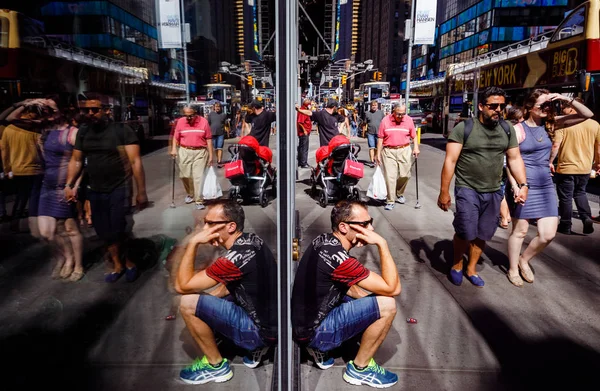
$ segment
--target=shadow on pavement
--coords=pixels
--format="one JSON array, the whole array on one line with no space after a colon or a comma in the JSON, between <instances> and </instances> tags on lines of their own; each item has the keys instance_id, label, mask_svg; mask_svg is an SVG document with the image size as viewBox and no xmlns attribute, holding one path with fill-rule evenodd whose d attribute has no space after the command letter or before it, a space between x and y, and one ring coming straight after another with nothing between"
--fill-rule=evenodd
<instances>
[{"instance_id":1,"label":"shadow on pavement","mask_svg":"<svg viewBox=\"0 0 600 391\"><path fill-rule=\"evenodd\" d=\"M468 312L473 324L486 341L501 365L501 381L512 390L585 390L594 388L593 384L598 384L598 373L600 373L600 353L569 339L562 337L547 338L540 340L531 340L525 339L515 333L501 317L489 309L482 308Z\"/></svg>"}]
</instances>

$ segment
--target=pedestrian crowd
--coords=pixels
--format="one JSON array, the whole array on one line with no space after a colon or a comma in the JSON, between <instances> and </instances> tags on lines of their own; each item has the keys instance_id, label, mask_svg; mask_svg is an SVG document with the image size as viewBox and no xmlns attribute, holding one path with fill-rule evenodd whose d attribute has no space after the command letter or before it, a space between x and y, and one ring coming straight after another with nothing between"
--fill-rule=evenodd
<instances>
[{"instance_id":1,"label":"pedestrian crowd","mask_svg":"<svg viewBox=\"0 0 600 391\"><path fill-rule=\"evenodd\" d=\"M586 235L594 232L592 212L584 192L592 169L600 172L600 126L582 100L540 89L534 90L520 106L507 107L505 91L491 86L479 96L477 115L456 125L448 137L437 205L444 211L450 211L453 201L450 189L454 180L453 260L447 276L454 285L461 285L464 278L478 288L486 285L476 268L486 244L500 228L509 229L507 280L518 288L536 279L530 264L559 233L571 234L574 201ZM203 216L172 253L173 289L182 296L178 307L191 336L203 354L179 372L182 381L192 384L228 381L234 373L220 343L223 337L244 351L242 363L251 369L259 366L278 340L277 260L261 236L245 231L246 213L236 198L207 201L204 190L214 158L234 187L252 186L239 178L268 178L275 194L275 170L271 165L270 135L276 135L276 115L256 99L249 104L249 113L236 112L231 124L219 103L206 118L190 106L183 108L183 116L174 123L169 151L184 186L186 204L194 204ZM86 274L82 264L83 242L80 220L86 220L103 242L111 267L104 280L111 284L123 277L133 283L141 273L125 249L132 237L132 207L145 208L149 204L138 136L128 125L114 121L110 108L95 99L78 102L79 108L58 106L52 99L35 99L17 103L0 114L3 175L17 187L12 217L28 216L31 233L49 243L55 263L51 277L77 281ZM316 366L325 371L334 365L333 351L347 344L354 346L353 358L346 363L342 379L351 384L382 388L396 385L399 376L376 363L374 356L386 338L396 314L396 298L402 291L396 260L383 234L376 232L369 207L357 197L337 200L330 213L331 229L312 238L296 269L291 297L292 333L295 342L310 355ZM343 108L335 101L328 101L322 110L313 110L310 98L297 105L298 168L309 168L308 149L314 122L321 147L330 154L336 146L351 143L361 127L366 135L370 163L382 170L387 194L383 207L387 213L406 201L405 192L414 165L420 154L417 130L404 105L397 105L386 116L373 101L361 120L356 111ZM368 268L350 252L365 245L377 248L377 271ZM223 158L224 139L230 128L235 133L240 164ZM201 246L221 248L220 255L206 259ZM536 226L536 236L522 249L531 224ZM245 175L229 176L228 170L240 170ZM200 256L204 265L198 270L195 261ZM259 196L267 189L259 186Z\"/></svg>"}]
</instances>

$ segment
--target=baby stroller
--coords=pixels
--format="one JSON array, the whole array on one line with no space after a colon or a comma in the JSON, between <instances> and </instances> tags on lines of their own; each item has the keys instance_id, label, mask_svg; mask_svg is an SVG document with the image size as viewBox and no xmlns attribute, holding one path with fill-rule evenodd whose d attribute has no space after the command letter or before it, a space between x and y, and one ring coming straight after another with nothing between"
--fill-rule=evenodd
<instances>
[{"instance_id":1,"label":"baby stroller","mask_svg":"<svg viewBox=\"0 0 600 391\"><path fill-rule=\"evenodd\" d=\"M272 160L272 152L268 147L260 146L254 137L250 136L244 136L237 144L229 146L228 150L232 157L230 163L225 164L225 175L232 185L229 191L229 198L241 202L248 203L252 201L258 201L263 208L267 206L269 201L268 194L270 191L274 199L276 195L276 169L271 166Z\"/></svg>"},{"instance_id":2,"label":"baby stroller","mask_svg":"<svg viewBox=\"0 0 600 391\"><path fill-rule=\"evenodd\" d=\"M364 169L363 164L357 161L357 156L361 149L359 145L353 144L344 136L336 136L332 140L329 145L319 148L316 153L317 165L311 172L311 196L314 198L318 196L319 203L321 207L326 207L330 202L345 199L350 199L359 200L360 196L359 189L356 187L359 181L363 177Z\"/></svg>"}]
</instances>

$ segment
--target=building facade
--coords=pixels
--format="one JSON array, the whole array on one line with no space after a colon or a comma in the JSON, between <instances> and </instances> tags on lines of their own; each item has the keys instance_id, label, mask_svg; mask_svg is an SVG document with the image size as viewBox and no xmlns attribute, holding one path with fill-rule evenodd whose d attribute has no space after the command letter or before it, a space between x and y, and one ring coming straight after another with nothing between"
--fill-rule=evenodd
<instances>
[{"instance_id":1,"label":"building facade","mask_svg":"<svg viewBox=\"0 0 600 391\"><path fill-rule=\"evenodd\" d=\"M108 57L123 61L133 67L147 68L151 75L159 75L159 61L155 5L153 0L139 0L134 2L127 0L111 0L109 1L88 1L68 2L52 1L42 6L40 10L46 33L50 37L57 39L77 47L88 49Z\"/></svg>"},{"instance_id":2,"label":"building facade","mask_svg":"<svg viewBox=\"0 0 600 391\"><path fill-rule=\"evenodd\" d=\"M563 19L565 14L572 5L568 0L542 0L534 1L512 0L486 0L474 1L444 0L438 6L438 31L437 44L439 60L437 72L442 73L446 71L448 64L465 62L477 56L497 49L512 43L522 41L554 29Z\"/></svg>"},{"instance_id":3,"label":"building facade","mask_svg":"<svg viewBox=\"0 0 600 391\"><path fill-rule=\"evenodd\" d=\"M410 15L410 1L398 0L373 0L371 1L362 1L360 5L360 31L358 47L358 61L373 60L374 67L383 74L382 80L389 81L391 91L396 93L400 89L403 64L402 60L405 50L404 31L405 21ZM369 81L371 74L366 73L360 78L361 82Z\"/></svg>"}]
</instances>

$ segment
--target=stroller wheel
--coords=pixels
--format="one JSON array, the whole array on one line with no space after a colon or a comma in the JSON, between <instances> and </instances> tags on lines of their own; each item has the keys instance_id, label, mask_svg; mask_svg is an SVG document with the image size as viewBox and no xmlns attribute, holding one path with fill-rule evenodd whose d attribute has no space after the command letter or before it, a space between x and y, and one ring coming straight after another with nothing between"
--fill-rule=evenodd
<instances>
[{"instance_id":1,"label":"stroller wheel","mask_svg":"<svg viewBox=\"0 0 600 391\"><path fill-rule=\"evenodd\" d=\"M326 189L322 189L320 195L319 199L319 203L321 207L326 208L329 202L327 194Z\"/></svg>"},{"instance_id":2,"label":"stroller wheel","mask_svg":"<svg viewBox=\"0 0 600 391\"><path fill-rule=\"evenodd\" d=\"M310 193L311 197L313 197L313 198L317 196L317 188L315 183L313 182L311 186Z\"/></svg>"},{"instance_id":3,"label":"stroller wheel","mask_svg":"<svg viewBox=\"0 0 600 391\"><path fill-rule=\"evenodd\" d=\"M268 200L266 192L262 191L260 195L260 204L262 208L265 208L268 204Z\"/></svg>"}]
</instances>

